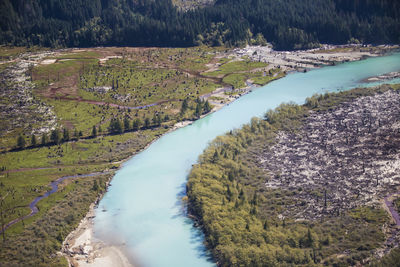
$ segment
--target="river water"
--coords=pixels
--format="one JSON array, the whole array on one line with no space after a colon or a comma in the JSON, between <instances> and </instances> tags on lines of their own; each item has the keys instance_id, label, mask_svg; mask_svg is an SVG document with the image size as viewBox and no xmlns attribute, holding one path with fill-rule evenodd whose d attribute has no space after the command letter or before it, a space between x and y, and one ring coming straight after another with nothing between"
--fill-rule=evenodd
<instances>
[{"instance_id":1,"label":"river water","mask_svg":"<svg viewBox=\"0 0 400 267\"><path fill-rule=\"evenodd\" d=\"M184 194L186 179L191 167L210 141L232 129L240 127L255 116L261 117L267 110L277 107L280 103L292 101L300 104L304 103L305 98L315 94L343 90L366 85L361 83L364 78L400 70L400 52L393 55L342 64L310 71L306 73L294 73L257 89L218 111L188 126L167 134L155 142L145 150L131 158L114 176L109 190L101 201L97 210L94 226L95 237L112 244L123 244L131 259L140 266L171 266L178 267L215 266L203 244L203 236L200 230L193 227L193 222L183 214L181 198ZM371 83L367 86L377 85ZM400 79L394 81L400 83Z\"/></svg>"}]
</instances>

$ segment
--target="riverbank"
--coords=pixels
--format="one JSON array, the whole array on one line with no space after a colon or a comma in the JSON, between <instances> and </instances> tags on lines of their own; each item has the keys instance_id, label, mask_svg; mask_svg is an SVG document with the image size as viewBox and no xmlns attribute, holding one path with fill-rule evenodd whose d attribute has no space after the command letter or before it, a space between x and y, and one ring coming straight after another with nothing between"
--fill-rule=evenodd
<instances>
[{"instance_id":1,"label":"riverbank","mask_svg":"<svg viewBox=\"0 0 400 267\"><path fill-rule=\"evenodd\" d=\"M238 95L234 97L230 97L230 102L219 103L221 104L219 105L214 107L213 111L215 112L215 111L220 109L224 106L230 103L239 97L241 97ZM177 129L191 123L191 121L188 121L184 122L179 122L177 126L172 128L173 129ZM217 90L213 91L215 92L214 96L212 93L208 99L211 99L212 96L217 97L218 97L218 94L224 94L226 92L221 91L217 89ZM252 89L248 88L248 92L249 91ZM79 236L75 238L79 239ZM90 228L90 223L89 226ZM122 251L121 252L122 254Z\"/></svg>"},{"instance_id":2,"label":"riverbank","mask_svg":"<svg viewBox=\"0 0 400 267\"><path fill-rule=\"evenodd\" d=\"M228 56L232 56L238 58L247 57L254 61L266 62L270 64L271 68L278 67L285 71L301 71L307 69L312 69L324 66L333 65L346 62L361 60L370 57L382 56L400 49L400 45L383 45L379 46L363 45L323 45L319 48L308 50L290 51L275 51L269 46L248 46L244 48L235 49L227 53Z\"/></svg>"},{"instance_id":3,"label":"riverbank","mask_svg":"<svg viewBox=\"0 0 400 267\"><path fill-rule=\"evenodd\" d=\"M61 188L49 197L40 201L38 207L41 212L29 217L29 204L37 197L46 193L49 185L60 177L96 172L117 168L124 160L141 151L164 133L191 123L202 113L209 110L205 103L197 100L200 96L211 93L217 88L230 86L220 78L200 75L208 69L207 64L222 64L227 69L226 76L238 71L249 72L266 64L254 64L247 61L243 64L231 64L215 57L223 48L123 48L109 47L105 48L74 49L43 51L18 50L11 60L0 62L1 79L6 85L1 92L7 103L0 108L3 115L0 143L0 159L2 163L0 167L0 193L15 189L12 197L6 193L7 212L3 217L3 224L13 223L6 231L9 246L0 252L0 261L8 265L22 265L28 261L32 265L40 261L54 266L57 258L43 256L55 254L67 234L75 228L86 214L89 206L104 189L105 179L93 177L62 183ZM64 199L67 190L86 191L82 195L91 197L83 203L74 202L70 200L65 210L59 207L58 199ZM40 224L35 223L47 215L48 210L58 211L57 216L51 218L51 222ZM111 120L119 119L120 128L118 134L110 128ZM13 254L20 243L26 243L24 256ZM61 139L58 145L49 137L57 129ZM24 140L20 148L15 149L18 135ZM36 249L38 243L51 247L51 251L44 249ZM50 235L43 235L37 229L48 231L49 227L53 227ZM19 120L9 120L10 109ZM35 117L31 116L36 110L44 111ZM27 236L31 236L32 242L24 242ZM186 109L182 110L182 103L186 99ZM59 218L63 218L62 223L53 223ZM40 109L33 108L32 103L39 105ZM76 203L81 209L71 209ZM79 194L73 199L83 199ZM29 230L36 228L33 236ZM59 258L63 263L67 261L63 258ZM51 113L51 117L44 116Z\"/></svg>"},{"instance_id":4,"label":"riverbank","mask_svg":"<svg viewBox=\"0 0 400 267\"><path fill-rule=\"evenodd\" d=\"M94 223L96 204L99 202L103 195L102 194L96 202L91 205L89 210L84 219L82 219L78 227L66 237L63 243L61 254L67 258L69 266L78 267L113 266L130 267L135 266L131 259L125 254L123 245L117 246L108 244L94 237ZM208 100L213 106L212 110L209 113L201 115L199 119L216 112L244 95L249 93L258 86L247 81L247 86L239 89L241 94L235 95L229 95L225 94L227 88L219 88L207 95L207 97L203 98L204 101ZM144 148L133 155L119 162L121 168L124 162L125 162L137 154L145 150L160 138L165 135L174 131L192 124L195 121L185 120L174 124L172 128L149 143ZM225 101L221 102L211 101L212 97L223 97Z\"/></svg>"},{"instance_id":5,"label":"riverbank","mask_svg":"<svg viewBox=\"0 0 400 267\"><path fill-rule=\"evenodd\" d=\"M399 170L398 133L399 92L388 85L369 89L361 88L322 97L310 97L304 106L287 104L267 113L267 122L255 119L240 129L215 139L199 158L199 163L194 165L188 181L188 195L192 210L205 229L206 241L220 265L227 266L236 265L251 266L254 261L261 266L278 261L283 265L311 263L319 263L331 266L341 264L355 266L368 264L366 257L382 247L386 253L398 245L398 228L389 235L386 229L390 221L380 204L383 197L388 206L388 192L398 191L399 181L397 174ZM319 244L319 253L314 257L311 241ZM309 244L304 236L311 236ZM236 155L238 146L242 150Z\"/></svg>"},{"instance_id":6,"label":"riverbank","mask_svg":"<svg viewBox=\"0 0 400 267\"><path fill-rule=\"evenodd\" d=\"M394 79L400 78L400 72L391 72L386 74L370 77L365 79L362 81L368 83L377 82L388 81Z\"/></svg>"},{"instance_id":7,"label":"riverbank","mask_svg":"<svg viewBox=\"0 0 400 267\"><path fill-rule=\"evenodd\" d=\"M63 242L62 246L61 255L67 259L69 266L78 267L112 266L129 267L135 266L131 259L127 256L124 250L124 245L117 246L108 244L94 237L94 221L97 205L103 196L103 194L95 201L97 202L91 204L87 215L82 219L77 228L68 235ZM182 121L176 123L170 130L154 139L144 147L144 148L133 155L119 162L121 168L125 162L135 155L145 150L156 141L164 135L176 130L187 126L193 123L193 121ZM201 118L219 110L224 106L219 106L212 109L210 113L201 116ZM111 178L106 187L110 186Z\"/></svg>"},{"instance_id":8,"label":"riverbank","mask_svg":"<svg viewBox=\"0 0 400 267\"><path fill-rule=\"evenodd\" d=\"M118 246L107 244L100 240L94 237L94 221L97 204L103 196L102 194L96 202L91 205L89 210L84 219L82 219L78 227L65 238L63 244L61 254L66 257L70 266L92 267L97 266L113 266L130 267L135 266L125 254L123 245ZM240 89L241 93L235 96L223 94L226 91L221 88L217 89L210 94L203 100L207 100L213 97L224 96L225 101L222 103L217 103L211 100L209 102L215 107L207 114L201 115L199 119L204 117L217 111L236 100L240 97L250 92L257 87L249 82L246 87ZM185 121L177 122L170 130L156 138L139 151L130 157L119 162L121 168L124 162L125 162L135 155L143 151L164 135L176 130L187 126L195 122L187 120Z\"/></svg>"},{"instance_id":9,"label":"riverbank","mask_svg":"<svg viewBox=\"0 0 400 267\"><path fill-rule=\"evenodd\" d=\"M93 228L93 219L95 215L95 204L92 204L86 217L82 220L77 228L67 236L63 244L62 254L66 257L70 266L79 266L83 267L96 266L112 266L131 267L133 266L123 252L123 246L110 246L99 240L94 237Z\"/></svg>"}]
</instances>

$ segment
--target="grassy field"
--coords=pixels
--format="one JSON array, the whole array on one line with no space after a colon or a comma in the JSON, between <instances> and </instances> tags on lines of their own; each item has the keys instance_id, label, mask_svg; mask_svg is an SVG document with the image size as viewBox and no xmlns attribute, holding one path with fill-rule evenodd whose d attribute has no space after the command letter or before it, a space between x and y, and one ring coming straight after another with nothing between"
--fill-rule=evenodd
<instances>
[{"instance_id":1,"label":"grassy field","mask_svg":"<svg viewBox=\"0 0 400 267\"><path fill-rule=\"evenodd\" d=\"M36 46L28 48L26 47L16 47L4 46L0 46L0 60L11 60L15 58L19 55L23 53L30 52L45 51L48 49L40 47L36 47Z\"/></svg>"},{"instance_id":2,"label":"grassy field","mask_svg":"<svg viewBox=\"0 0 400 267\"><path fill-rule=\"evenodd\" d=\"M219 65L217 70L205 72L202 73L203 76L221 78L224 83L230 85L235 89L246 87L246 81L250 80L255 84L260 85L264 85L273 80L283 77L284 73L278 68L274 69L270 69L267 71L268 64L261 62L254 62L249 60L245 58L239 61L231 61L225 58L219 60ZM238 93L237 90L232 93Z\"/></svg>"},{"instance_id":3,"label":"grassy field","mask_svg":"<svg viewBox=\"0 0 400 267\"><path fill-rule=\"evenodd\" d=\"M5 240L1 243L0 261L6 265L35 266L66 266L66 260L55 255L65 236L74 228L87 212L89 206L102 193L115 168L119 167L121 162L141 150L152 141L169 130L177 121L197 119L204 111L199 110L207 105L198 98L226 85L224 80L206 71L212 68L221 70L227 81L239 89L249 77L262 79L257 83L264 83L273 78L274 72L266 75L258 69L267 66L263 63L235 62L217 56L227 48L196 47L192 48L102 48L79 49L52 53L27 69L26 76L33 87L31 93L37 104L24 108L29 99L13 107L17 117L30 118L4 132L0 139L0 198L3 224L30 214L29 203L49 190L50 182L65 176L94 173L106 170L111 172L91 177L82 177L64 181L58 191L38 203L39 213L13 225L5 231ZM28 52L35 59L34 53L40 53L40 49L13 48L1 47L0 59L17 61L3 64L0 70L5 77L9 67L20 59L18 55ZM45 130L34 116L28 117L25 113L39 107L50 110L54 113L54 128ZM111 123L117 120L121 123L120 129L113 133ZM51 138L55 129L59 130L59 144ZM22 138L24 144L17 149L17 141ZM4 104L11 105L10 100L5 97ZM2 126L10 122L0 119ZM31 144L34 135L37 144ZM68 132L68 137L63 136L64 131ZM93 127L97 131L93 137ZM235 75L241 78L232 79ZM99 186L94 188L95 181Z\"/></svg>"},{"instance_id":4,"label":"grassy field","mask_svg":"<svg viewBox=\"0 0 400 267\"><path fill-rule=\"evenodd\" d=\"M2 243L2 248L0 251L0 256L2 263L8 266L67 266L66 259L55 254L60 248L63 240L78 224L81 218L85 216L90 204L96 200L98 195L105 191L106 182L111 176L98 176L79 179L65 183L58 193L54 194L49 197L39 205L40 212L35 216L16 225L7 232L7 241ZM94 186L95 180L98 186L95 191Z\"/></svg>"},{"instance_id":5,"label":"grassy field","mask_svg":"<svg viewBox=\"0 0 400 267\"><path fill-rule=\"evenodd\" d=\"M161 68L157 69L149 68L146 66L139 66L135 63L123 61L122 59L112 59L107 62L106 66L100 66L92 67L81 76L80 83L80 95L85 99L95 100L131 106L140 106L154 103L165 100L176 100L183 99L187 97L194 99L202 95L210 92L216 89L218 85L205 79L200 79L196 77L189 77L189 75L179 70L167 69ZM111 89L105 93L87 92L92 88L105 86Z\"/></svg>"},{"instance_id":6,"label":"grassy field","mask_svg":"<svg viewBox=\"0 0 400 267\"><path fill-rule=\"evenodd\" d=\"M169 125L185 119L194 119L195 106L198 98L228 84L237 89L246 86L245 81L251 79L254 83L262 85L283 75L278 69L266 72L259 70L268 66L264 63L245 61L234 61L224 58L217 58L218 52L222 52L224 48L216 48L199 47L197 48L151 49L113 48L101 49L75 50L52 54L45 59L45 63L39 64L30 70L28 74L34 85L33 96L47 106L53 109L59 126L68 128L71 132L80 131L85 135L89 135L93 126L99 126L106 129L111 118L116 116L122 118L127 116L131 120L139 118L143 121L147 118L151 119L155 116L159 115L167 119ZM0 141L1 149L6 150L16 146L16 136L22 134L28 144L32 134L39 125L34 121L29 121L29 131L24 130L27 126L15 127L10 131L5 132ZM189 109L184 112L180 112L182 102L186 98L189 102ZM203 72L211 68L219 71ZM135 108L128 111L123 107ZM140 108L150 104L152 107Z\"/></svg>"},{"instance_id":7,"label":"grassy field","mask_svg":"<svg viewBox=\"0 0 400 267\"><path fill-rule=\"evenodd\" d=\"M101 136L91 139L67 142L59 145L46 146L1 154L0 161L10 171L0 174L0 195L5 198L1 206L5 210L3 220L7 222L29 214L30 210L27 206L35 198L50 190L49 183L63 176L82 174L112 170L120 165L120 161L143 149L147 144L166 131L163 127L158 129L124 133L126 134ZM111 174L105 174L102 176L78 178L64 182L56 193L38 203L39 213L14 225L6 230L5 240L0 257L3 261L13 265L30 265L29 262L45 266L56 264L60 259L47 257L58 250L64 237L73 229L86 213L88 207L103 191L92 190L94 180L104 188ZM24 244L25 258L15 252L15 248L20 246ZM55 217L49 217L50 210L56 213ZM26 243L27 232L30 236L30 241ZM65 207L61 209L57 208L62 202ZM70 209L71 204L75 208L79 206L78 210ZM46 246L44 251L38 243ZM6 196L11 190L14 194ZM37 261L38 254L42 262ZM35 250L35 254L30 253Z\"/></svg>"},{"instance_id":8,"label":"grassy field","mask_svg":"<svg viewBox=\"0 0 400 267\"><path fill-rule=\"evenodd\" d=\"M215 71L203 73L208 76L214 76L216 77L225 75L233 73L244 72L249 71L260 68L264 68L268 66L268 64L261 62L255 62L247 60L244 60L240 61L235 61L227 62L221 61L224 63Z\"/></svg>"}]
</instances>

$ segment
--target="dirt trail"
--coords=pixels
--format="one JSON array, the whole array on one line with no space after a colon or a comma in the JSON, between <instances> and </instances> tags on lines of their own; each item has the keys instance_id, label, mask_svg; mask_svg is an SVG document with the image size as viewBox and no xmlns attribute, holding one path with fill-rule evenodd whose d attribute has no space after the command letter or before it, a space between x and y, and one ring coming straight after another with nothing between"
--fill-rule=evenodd
<instances>
[{"instance_id":1,"label":"dirt trail","mask_svg":"<svg viewBox=\"0 0 400 267\"><path fill-rule=\"evenodd\" d=\"M231 86L223 81L223 79L226 75L226 74L221 77L222 78L217 77L207 76L203 75L199 72L198 71L186 70L180 68L176 68L176 69L185 73L187 73L198 78L203 79L207 79L212 81L224 87L226 87Z\"/></svg>"}]
</instances>

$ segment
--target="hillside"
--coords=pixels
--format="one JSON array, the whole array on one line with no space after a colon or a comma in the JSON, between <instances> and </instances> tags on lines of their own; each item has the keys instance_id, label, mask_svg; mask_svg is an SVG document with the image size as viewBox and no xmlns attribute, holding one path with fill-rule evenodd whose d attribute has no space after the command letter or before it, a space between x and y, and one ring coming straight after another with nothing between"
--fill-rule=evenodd
<instances>
[{"instance_id":1,"label":"hillside","mask_svg":"<svg viewBox=\"0 0 400 267\"><path fill-rule=\"evenodd\" d=\"M398 248L399 242L398 213L393 207L400 181L398 176L399 168L399 91L387 86L369 89L356 89L346 92L314 96L308 99L305 105L283 104L275 110L266 112L265 120L253 119L250 124L217 138L200 157L198 164L194 166L189 177L187 187L190 213L195 217L205 233L207 245L211 249L219 266L348 266L374 264L381 266L389 266L398 259ZM380 264L379 258L386 255Z\"/></svg>"},{"instance_id":2,"label":"hillside","mask_svg":"<svg viewBox=\"0 0 400 267\"><path fill-rule=\"evenodd\" d=\"M198 1L142 0L138 1L128 0L93 0L60 0L18 1L2 0L0 4L0 43L11 45L36 45L52 47L125 46L175 46L184 47L202 44L214 45L241 46L249 43L262 44L267 40L273 43L276 49L299 49L316 47L320 43L344 44L350 42L357 42L379 44L400 42L400 5L399 1L381 0L358 1L332 0L281 1L269 0L221 0L213 2L207 1Z\"/></svg>"}]
</instances>

